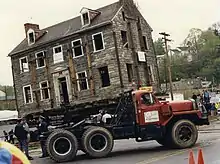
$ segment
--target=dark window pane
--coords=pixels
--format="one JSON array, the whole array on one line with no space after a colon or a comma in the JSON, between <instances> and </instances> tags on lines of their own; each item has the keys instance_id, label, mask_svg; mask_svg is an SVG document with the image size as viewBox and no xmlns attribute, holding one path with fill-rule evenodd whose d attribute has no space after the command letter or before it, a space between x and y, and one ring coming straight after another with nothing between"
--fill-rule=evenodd
<instances>
[{"instance_id":1,"label":"dark window pane","mask_svg":"<svg viewBox=\"0 0 220 164\"><path fill-rule=\"evenodd\" d=\"M128 48L127 33L126 31L125 31L121 31L121 34L123 46L126 46L124 47Z\"/></svg>"},{"instance_id":2,"label":"dark window pane","mask_svg":"<svg viewBox=\"0 0 220 164\"><path fill-rule=\"evenodd\" d=\"M127 68L128 80L130 82L132 82L133 77L133 73L132 64L126 64Z\"/></svg>"},{"instance_id":3,"label":"dark window pane","mask_svg":"<svg viewBox=\"0 0 220 164\"><path fill-rule=\"evenodd\" d=\"M25 87L24 89L25 99L26 103L31 103L32 101L31 88L29 87Z\"/></svg>"},{"instance_id":4,"label":"dark window pane","mask_svg":"<svg viewBox=\"0 0 220 164\"><path fill-rule=\"evenodd\" d=\"M83 14L83 20L85 25L88 24L89 24L89 17L88 13L84 13L86 14Z\"/></svg>"},{"instance_id":5,"label":"dark window pane","mask_svg":"<svg viewBox=\"0 0 220 164\"><path fill-rule=\"evenodd\" d=\"M110 86L110 79L108 69L108 67L101 67L103 68L99 68L99 70L101 78L102 83L102 87L105 87Z\"/></svg>"},{"instance_id":6,"label":"dark window pane","mask_svg":"<svg viewBox=\"0 0 220 164\"><path fill-rule=\"evenodd\" d=\"M29 42L32 43L35 41L34 38L34 33L32 32L33 33L29 33Z\"/></svg>"},{"instance_id":7,"label":"dark window pane","mask_svg":"<svg viewBox=\"0 0 220 164\"><path fill-rule=\"evenodd\" d=\"M98 34L94 36L95 48L96 51L104 49L103 41L102 36L101 34Z\"/></svg>"},{"instance_id":8,"label":"dark window pane","mask_svg":"<svg viewBox=\"0 0 220 164\"><path fill-rule=\"evenodd\" d=\"M82 51L82 47L80 39L79 41L77 41L73 42L73 48L75 49L73 49L75 57L79 56L83 54Z\"/></svg>"},{"instance_id":9,"label":"dark window pane","mask_svg":"<svg viewBox=\"0 0 220 164\"><path fill-rule=\"evenodd\" d=\"M78 77L80 90L87 90L88 89L86 76L85 72L81 72L83 73L78 73Z\"/></svg>"},{"instance_id":10,"label":"dark window pane","mask_svg":"<svg viewBox=\"0 0 220 164\"><path fill-rule=\"evenodd\" d=\"M20 62L22 63L20 63L21 65L21 72L27 72L28 70L28 64L26 56L25 58L22 58Z\"/></svg>"},{"instance_id":11,"label":"dark window pane","mask_svg":"<svg viewBox=\"0 0 220 164\"><path fill-rule=\"evenodd\" d=\"M40 53L39 53L36 55L37 59L37 65L38 67L42 67L46 65L45 64L44 53L42 52Z\"/></svg>"},{"instance_id":12,"label":"dark window pane","mask_svg":"<svg viewBox=\"0 0 220 164\"><path fill-rule=\"evenodd\" d=\"M122 12L122 17L125 22L125 14L123 10Z\"/></svg>"},{"instance_id":13,"label":"dark window pane","mask_svg":"<svg viewBox=\"0 0 220 164\"><path fill-rule=\"evenodd\" d=\"M42 92L41 90L42 94L42 99L44 100L49 99L49 94L48 83L47 82L43 82L42 84L41 82L41 88Z\"/></svg>"},{"instance_id":14,"label":"dark window pane","mask_svg":"<svg viewBox=\"0 0 220 164\"><path fill-rule=\"evenodd\" d=\"M148 50L147 40L145 36L143 36L144 46L145 50Z\"/></svg>"},{"instance_id":15,"label":"dark window pane","mask_svg":"<svg viewBox=\"0 0 220 164\"><path fill-rule=\"evenodd\" d=\"M59 53L62 52L62 51L61 47L56 47L55 49L55 53Z\"/></svg>"}]
</instances>

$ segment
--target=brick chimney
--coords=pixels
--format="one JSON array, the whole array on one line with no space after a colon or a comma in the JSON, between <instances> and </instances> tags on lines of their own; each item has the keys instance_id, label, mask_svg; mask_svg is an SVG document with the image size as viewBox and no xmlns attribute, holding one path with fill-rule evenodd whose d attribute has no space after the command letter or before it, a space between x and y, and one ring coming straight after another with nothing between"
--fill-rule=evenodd
<instances>
[{"instance_id":1,"label":"brick chimney","mask_svg":"<svg viewBox=\"0 0 220 164\"><path fill-rule=\"evenodd\" d=\"M134 1L132 0L120 0L118 1L122 4L121 5L127 4L126 3L130 4L134 4Z\"/></svg>"},{"instance_id":2,"label":"brick chimney","mask_svg":"<svg viewBox=\"0 0 220 164\"><path fill-rule=\"evenodd\" d=\"M27 33L29 29L35 30L34 31L36 35L40 32L39 24L38 26L38 24L26 23L25 25L24 23L25 33L27 39Z\"/></svg>"}]
</instances>

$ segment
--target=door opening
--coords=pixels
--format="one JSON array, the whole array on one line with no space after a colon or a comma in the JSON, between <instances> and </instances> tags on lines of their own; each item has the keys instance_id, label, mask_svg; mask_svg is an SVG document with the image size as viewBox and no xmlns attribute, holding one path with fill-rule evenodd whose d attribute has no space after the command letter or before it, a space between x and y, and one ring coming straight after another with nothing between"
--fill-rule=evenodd
<instances>
[{"instance_id":1,"label":"door opening","mask_svg":"<svg viewBox=\"0 0 220 164\"><path fill-rule=\"evenodd\" d=\"M58 79L59 80L59 84L60 96L60 102L64 104L68 104L69 102L69 98L67 84L66 77L63 77Z\"/></svg>"}]
</instances>

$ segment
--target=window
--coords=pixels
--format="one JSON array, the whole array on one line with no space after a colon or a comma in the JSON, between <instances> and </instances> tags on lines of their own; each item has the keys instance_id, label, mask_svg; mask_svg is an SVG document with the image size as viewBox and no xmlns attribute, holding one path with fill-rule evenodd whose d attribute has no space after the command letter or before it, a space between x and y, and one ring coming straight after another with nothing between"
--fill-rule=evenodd
<instances>
[{"instance_id":1,"label":"window","mask_svg":"<svg viewBox=\"0 0 220 164\"><path fill-rule=\"evenodd\" d=\"M127 68L128 80L130 82L132 82L133 77L133 73L132 64L126 64Z\"/></svg>"},{"instance_id":2,"label":"window","mask_svg":"<svg viewBox=\"0 0 220 164\"><path fill-rule=\"evenodd\" d=\"M148 42L146 37L144 36L143 35L144 46L145 50L148 50Z\"/></svg>"},{"instance_id":3,"label":"window","mask_svg":"<svg viewBox=\"0 0 220 164\"><path fill-rule=\"evenodd\" d=\"M151 94L150 93L146 93L142 95L141 98L141 104L150 105L154 104L154 100Z\"/></svg>"},{"instance_id":4,"label":"window","mask_svg":"<svg viewBox=\"0 0 220 164\"><path fill-rule=\"evenodd\" d=\"M150 66L148 66L148 70L150 79L151 82L155 82L154 81L153 69L152 65Z\"/></svg>"},{"instance_id":5,"label":"window","mask_svg":"<svg viewBox=\"0 0 220 164\"><path fill-rule=\"evenodd\" d=\"M40 83L40 88L41 100L46 100L50 98L49 87L48 81L45 81Z\"/></svg>"},{"instance_id":6,"label":"window","mask_svg":"<svg viewBox=\"0 0 220 164\"><path fill-rule=\"evenodd\" d=\"M102 87L105 87L110 86L110 79L107 65L106 67L99 68L99 70L101 78L102 83Z\"/></svg>"},{"instance_id":7,"label":"window","mask_svg":"<svg viewBox=\"0 0 220 164\"><path fill-rule=\"evenodd\" d=\"M29 70L28 64L28 60L27 57L22 57L24 58L20 58L20 71L21 73L26 72L30 71Z\"/></svg>"},{"instance_id":8,"label":"window","mask_svg":"<svg viewBox=\"0 0 220 164\"><path fill-rule=\"evenodd\" d=\"M25 104L33 103L33 99L31 85L27 85L29 86L24 86L23 89L24 100Z\"/></svg>"},{"instance_id":9,"label":"window","mask_svg":"<svg viewBox=\"0 0 220 164\"><path fill-rule=\"evenodd\" d=\"M83 40L80 39L76 40L72 42L73 52L74 57L78 57L83 56L83 50L82 41Z\"/></svg>"},{"instance_id":10,"label":"window","mask_svg":"<svg viewBox=\"0 0 220 164\"><path fill-rule=\"evenodd\" d=\"M94 51L97 52L95 51L100 51L104 49L105 49L104 44L103 34L102 33L98 33L96 34L95 34L92 36L93 42Z\"/></svg>"},{"instance_id":11,"label":"window","mask_svg":"<svg viewBox=\"0 0 220 164\"><path fill-rule=\"evenodd\" d=\"M31 45L35 43L35 33L33 29L29 29L27 33L28 39L28 44Z\"/></svg>"},{"instance_id":12,"label":"window","mask_svg":"<svg viewBox=\"0 0 220 164\"><path fill-rule=\"evenodd\" d=\"M77 77L78 89L80 91L89 89L87 76L86 71L82 72L77 73Z\"/></svg>"},{"instance_id":13,"label":"window","mask_svg":"<svg viewBox=\"0 0 220 164\"><path fill-rule=\"evenodd\" d=\"M126 19L125 18L125 14L123 10L122 13L122 17L124 22Z\"/></svg>"},{"instance_id":14,"label":"window","mask_svg":"<svg viewBox=\"0 0 220 164\"><path fill-rule=\"evenodd\" d=\"M128 48L128 43L127 36L127 32L125 31L121 31L122 42L124 47Z\"/></svg>"},{"instance_id":15,"label":"window","mask_svg":"<svg viewBox=\"0 0 220 164\"><path fill-rule=\"evenodd\" d=\"M53 50L53 54L54 64L64 61L63 56L62 46L56 46L58 47L54 47Z\"/></svg>"},{"instance_id":16,"label":"window","mask_svg":"<svg viewBox=\"0 0 220 164\"><path fill-rule=\"evenodd\" d=\"M43 50L42 52L36 53L35 57L36 55L36 62L37 68L41 68L45 66L45 61L44 57L45 57Z\"/></svg>"},{"instance_id":17,"label":"window","mask_svg":"<svg viewBox=\"0 0 220 164\"><path fill-rule=\"evenodd\" d=\"M85 13L82 14L83 27L85 25L89 25L90 23L89 13L87 12Z\"/></svg>"}]
</instances>

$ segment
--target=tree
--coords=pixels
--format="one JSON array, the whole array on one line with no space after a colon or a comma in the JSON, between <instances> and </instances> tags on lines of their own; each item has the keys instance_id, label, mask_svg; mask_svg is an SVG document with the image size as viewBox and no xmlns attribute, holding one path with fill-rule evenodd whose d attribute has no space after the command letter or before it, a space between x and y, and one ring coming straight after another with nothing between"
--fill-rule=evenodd
<instances>
[{"instance_id":1,"label":"tree","mask_svg":"<svg viewBox=\"0 0 220 164\"><path fill-rule=\"evenodd\" d=\"M7 96L14 96L14 88L12 86L8 86L0 85L0 90L6 93Z\"/></svg>"},{"instance_id":2,"label":"tree","mask_svg":"<svg viewBox=\"0 0 220 164\"><path fill-rule=\"evenodd\" d=\"M215 77L215 81L220 82L220 67L219 69L220 61L220 47L220 37L216 35L215 29L218 29L219 33L217 34L220 34L220 24L216 23L210 27L206 30L202 31L201 29L193 28L189 31L189 33L186 38L183 42L183 46L188 47L188 51L187 54L181 56L173 54L175 55L172 59L172 76L173 80L178 80L182 78L191 78L202 77L211 80ZM160 72L160 73L163 79L165 79L164 75L166 69L162 68L161 67ZM192 62L188 62L187 60L187 56L189 56L190 54L193 58ZM159 40L156 44L162 45ZM157 50L159 49L157 46Z\"/></svg>"},{"instance_id":3,"label":"tree","mask_svg":"<svg viewBox=\"0 0 220 164\"><path fill-rule=\"evenodd\" d=\"M164 55L165 53L164 47L164 43L162 39L163 38L158 38L154 43L156 53L157 57L159 55Z\"/></svg>"}]
</instances>

